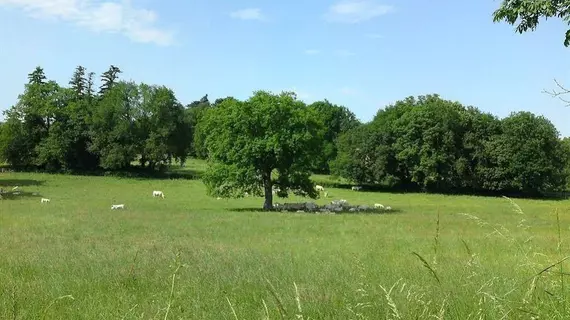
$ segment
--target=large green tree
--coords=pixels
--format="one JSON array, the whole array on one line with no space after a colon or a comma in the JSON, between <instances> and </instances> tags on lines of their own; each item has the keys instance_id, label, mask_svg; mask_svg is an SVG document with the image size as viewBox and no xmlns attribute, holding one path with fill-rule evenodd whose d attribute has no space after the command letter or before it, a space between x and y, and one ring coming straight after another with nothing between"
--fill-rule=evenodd
<instances>
[{"instance_id":1,"label":"large green tree","mask_svg":"<svg viewBox=\"0 0 570 320\"><path fill-rule=\"evenodd\" d=\"M245 192L265 197L263 208L268 210L273 208L272 187L279 187L278 197L286 197L291 190L294 194L316 198L318 195L310 178L312 165L322 143L324 127L316 112L297 99L294 93L286 92L275 94L263 91L257 91L246 101L227 99L207 111L200 126L205 135L205 144L211 164L203 179L210 195L224 197L243 197Z\"/></svg>"}]
</instances>

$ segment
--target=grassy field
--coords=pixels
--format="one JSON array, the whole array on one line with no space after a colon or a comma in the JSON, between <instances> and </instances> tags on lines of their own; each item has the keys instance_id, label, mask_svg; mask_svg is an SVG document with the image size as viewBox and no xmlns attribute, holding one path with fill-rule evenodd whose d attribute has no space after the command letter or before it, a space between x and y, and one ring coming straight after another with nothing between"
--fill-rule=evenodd
<instances>
[{"instance_id":1,"label":"grassy field","mask_svg":"<svg viewBox=\"0 0 570 320\"><path fill-rule=\"evenodd\" d=\"M18 185L22 194L0 202L0 319L281 319L283 314L285 319L429 319L529 319L535 314L542 319L567 319L570 296L564 274L570 265L561 263L535 277L542 270L569 255L570 201L515 200L522 212L509 199L438 195L373 193L334 189L329 191L334 199L344 198L353 203L391 205L397 212L380 215L320 215L258 212L262 199L217 200L206 196L203 184L197 180L158 180L15 173L1 173L0 184L4 189ZM161 199L151 197L152 190L163 190L167 198ZM110 210L110 205L124 202L126 210ZM51 204L40 204L40 197L51 198ZM319 199L318 204L332 200Z\"/></svg>"}]
</instances>

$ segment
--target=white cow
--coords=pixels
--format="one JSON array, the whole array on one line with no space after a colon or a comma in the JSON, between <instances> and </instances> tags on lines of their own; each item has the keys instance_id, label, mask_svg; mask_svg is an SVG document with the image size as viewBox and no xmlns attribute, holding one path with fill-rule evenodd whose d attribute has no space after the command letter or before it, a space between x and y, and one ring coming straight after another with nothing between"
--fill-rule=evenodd
<instances>
[{"instance_id":1,"label":"white cow","mask_svg":"<svg viewBox=\"0 0 570 320\"><path fill-rule=\"evenodd\" d=\"M374 208L379 209L384 209L384 206L382 204L376 203L375 205L374 203Z\"/></svg>"},{"instance_id":2,"label":"white cow","mask_svg":"<svg viewBox=\"0 0 570 320\"><path fill-rule=\"evenodd\" d=\"M315 190L320 192L321 191L325 191L324 187L320 185L316 185Z\"/></svg>"},{"instance_id":3,"label":"white cow","mask_svg":"<svg viewBox=\"0 0 570 320\"><path fill-rule=\"evenodd\" d=\"M360 186L352 186L351 190L352 189L354 191L358 191L362 189L362 187Z\"/></svg>"},{"instance_id":4,"label":"white cow","mask_svg":"<svg viewBox=\"0 0 570 320\"><path fill-rule=\"evenodd\" d=\"M39 202L44 203L49 203L50 201L50 199L46 198L41 198L41 201Z\"/></svg>"},{"instance_id":5,"label":"white cow","mask_svg":"<svg viewBox=\"0 0 570 320\"><path fill-rule=\"evenodd\" d=\"M113 205L111 206L111 210L120 209L124 209L125 207L125 205L123 204L116 204L118 205Z\"/></svg>"},{"instance_id":6,"label":"white cow","mask_svg":"<svg viewBox=\"0 0 570 320\"><path fill-rule=\"evenodd\" d=\"M165 198L164 193L161 191L153 191L153 197L160 197Z\"/></svg>"}]
</instances>

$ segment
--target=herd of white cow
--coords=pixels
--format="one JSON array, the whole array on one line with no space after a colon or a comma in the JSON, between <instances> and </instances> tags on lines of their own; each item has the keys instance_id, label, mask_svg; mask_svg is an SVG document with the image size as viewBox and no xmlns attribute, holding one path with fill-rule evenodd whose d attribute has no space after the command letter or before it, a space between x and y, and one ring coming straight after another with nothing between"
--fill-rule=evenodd
<instances>
[{"instance_id":1,"label":"herd of white cow","mask_svg":"<svg viewBox=\"0 0 570 320\"><path fill-rule=\"evenodd\" d=\"M152 192L152 196L155 197L160 197L164 199L165 197L164 193L165 192L156 190ZM114 204L111 206L111 210L124 209L125 209L125 204ZM51 200L47 198L41 198L40 203L49 203Z\"/></svg>"},{"instance_id":2,"label":"herd of white cow","mask_svg":"<svg viewBox=\"0 0 570 320\"><path fill-rule=\"evenodd\" d=\"M328 192L326 192L324 187L320 185L316 185L315 190L319 192L323 192L325 198L328 198ZM153 197L158 197L165 198L164 192L159 190L155 190L151 193ZM111 210L124 209L126 204L114 204L111 206ZM373 206L378 209L386 209L390 207L385 208L382 204L377 203ZM360 186L352 186L351 190L355 191L359 191L363 188ZM51 200L48 198L41 198L40 203L49 203ZM279 190L278 188L273 188L273 194L275 195ZM15 186L12 190L14 191L18 190L19 186ZM250 194L246 193L244 194L247 196Z\"/></svg>"}]
</instances>

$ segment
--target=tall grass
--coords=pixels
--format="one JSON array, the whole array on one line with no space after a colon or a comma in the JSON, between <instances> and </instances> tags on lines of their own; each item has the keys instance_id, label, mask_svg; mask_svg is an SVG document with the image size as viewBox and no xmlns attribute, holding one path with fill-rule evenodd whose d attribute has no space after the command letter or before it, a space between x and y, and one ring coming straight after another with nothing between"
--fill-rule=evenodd
<instances>
[{"instance_id":1,"label":"tall grass","mask_svg":"<svg viewBox=\"0 0 570 320\"><path fill-rule=\"evenodd\" d=\"M568 233L570 202L501 199L458 196L387 194L333 189L334 199L343 198L358 204L383 203L401 211L390 215L316 215L249 212L241 209L259 207L262 199L253 197L236 200L216 200L205 196L203 185L198 181L122 179L110 177L89 177L10 173L7 180L29 182L22 195L38 193L53 200L50 204L40 204L37 197L22 197L0 202L0 319L390 319L567 319ZM109 203L126 202L127 210L110 212ZM152 198L150 192L159 188L167 194L167 199Z\"/></svg>"}]
</instances>

